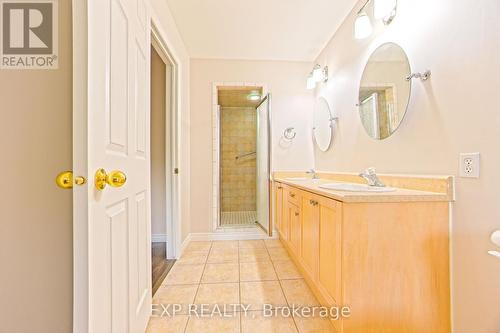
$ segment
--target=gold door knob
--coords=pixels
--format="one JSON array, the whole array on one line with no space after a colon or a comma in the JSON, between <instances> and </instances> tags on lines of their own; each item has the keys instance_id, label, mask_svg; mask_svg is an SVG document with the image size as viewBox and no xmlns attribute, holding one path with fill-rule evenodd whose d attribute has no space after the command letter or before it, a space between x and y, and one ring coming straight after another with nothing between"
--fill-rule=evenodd
<instances>
[{"instance_id":1,"label":"gold door knob","mask_svg":"<svg viewBox=\"0 0 500 333\"><path fill-rule=\"evenodd\" d=\"M107 184L113 187L120 187L124 185L127 179L125 174L118 170L111 171L108 175L104 169L98 169L95 174L95 187L99 190L104 190Z\"/></svg>"},{"instance_id":2,"label":"gold door knob","mask_svg":"<svg viewBox=\"0 0 500 333\"><path fill-rule=\"evenodd\" d=\"M56 184L61 188L65 189L69 189L73 188L73 182L77 185L83 185L87 182L86 181L85 177L79 176L73 178L73 172L71 171L64 171L57 175L56 180Z\"/></svg>"}]
</instances>

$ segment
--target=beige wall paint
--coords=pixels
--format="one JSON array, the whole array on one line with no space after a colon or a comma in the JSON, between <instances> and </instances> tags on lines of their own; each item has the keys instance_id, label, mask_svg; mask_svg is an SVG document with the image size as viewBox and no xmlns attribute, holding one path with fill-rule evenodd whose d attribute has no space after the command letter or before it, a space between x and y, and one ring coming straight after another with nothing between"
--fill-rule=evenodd
<instances>
[{"instance_id":1,"label":"beige wall paint","mask_svg":"<svg viewBox=\"0 0 500 333\"><path fill-rule=\"evenodd\" d=\"M312 63L300 62L254 61L192 59L190 68L191 74L190 90L191 96L191 181L193 185L191 189L191 232L213 232L212 210L212 82L257 82L265 84L272 95L273 137L273 157L272 161L274 170L305 170L312 167L313 163L311 133L312 117L308 116L312 114L312 93L305 89L306 77L312 67ZM292 145L285 147L280 146L280 138L284 129L290 126L296 127L297 136Z\"/></svg>"},{"instance_id":2,"label":"beige wall paint","mask_svg":"<svg viewBox=\"0 0 500 333\"><path fill-rule=\"evenodd\" d=\"M452 266L454 321L455 333L500 333L500 313L499 309L500 289L500 262L485 252L495 247L489 241L490 232L500 227L500 208L498 201L499 168L500 164L499 144L500 113L496 108L494 99L500 86L500 78L497 74L500 69L500 35L500 2L491 0L478 2L470 0L399 0L398 15L392 24L385 28L378 23L373 37L363 40L354 40L353 33L355 14L365 1L360 2L319 56L317 62L330 68L331 78L328 84L317 89L316 93L326 97L340 117L338 131L332 147L326 154L315 149L316 168L325 171L358 171L373 165L380 172L422 174L445 174L458 175L459 152L481 152L481 179L457 179L457 200L453 207L452 242ZM375 141L368 137L361 124L356 106L359 80L368 57L377 46L388 41L399 43L406 51L414 71L432 70L432 78L427 82L413 81L412 94L408 112L399 130L391 137L383 141Z\"/></svg>"},{"instance_id":3,"label":"beige wall paint","mask_svg":"<svg viewBox=\"0 0 500 333\"><path fill-rule=\"evenodd\" d=\"M72 56L71 1L59 1L59 70L0 70L0 146L4 156L1 168L0 193L0 261L2 265L0 276L0 332L32 333L72 332L72 192L57 188L53 179L60 171L72 169Z\"/></svg>"},{"instance_id":4,"label":"beige wall paint","mask_svg":"<svg viewBox=\"0 0 500 333\"><path fill-rule=\"evenodd\" d=\"M167 88L166 84L167 70L170 72L170 66L167 67L160 56L152 46L151 48L151 179L151 200L152 222L151 231L153 235L166 234L166 222L167 216L166 197L167 193L166 184L166 115L167 95Z\"/></svg>"}]
</instances>

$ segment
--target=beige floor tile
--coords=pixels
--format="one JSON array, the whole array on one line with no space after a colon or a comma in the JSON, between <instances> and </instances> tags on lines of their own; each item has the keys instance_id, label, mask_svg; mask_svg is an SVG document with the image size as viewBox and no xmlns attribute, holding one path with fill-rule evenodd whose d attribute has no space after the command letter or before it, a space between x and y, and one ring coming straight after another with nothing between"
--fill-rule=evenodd
<instances>
[{"instance_id":1,"label":"beige floor tile","mask_svg":"<svg viewBox=\"0 0 500 333\"><path fill-rule=\"evenodd\" d=\"M274 266L279 279L281 280L284 279L299 279L303 278L297 267L295 265L291 260L287 260L283 261L274 261L273 264Z\"/></svg>"},{"instance_id":2,"label":"beige floor tile","mask_svg":"<svg viewBox=\"0 0 500 333\"><path fill-rule=\"evenodd\" d=\"M221 310L225 306L226 306L225 310L230 312L235 311L239 311L239 306L233 308L233 305L239 304L239 283L221 283L219 284L201 284L196 295L194 304L209 304L218 305Z\"/></svg>"},{"instance_id":3,"label":"beige floor tile","mask_svg":"<svg viewBox=\"0 0 500 333\"><path fill-rule=\"evenodd\" d=\"M314 295L307 285L303 279L299 279L295 280L281 280L281 285L286 298L289 305L302 306L315 306L319 305L319 304Z\"/></svg>"},{"instance_id":4,"label":"beige floor tile","mask_svg":"<svg viewBox=\"0 0 500 333\"><path fill-rule=\"evenodd\" d=\"M186 315L189 304L192 304L195 298L198 288L197 283L192 285L162 285L158 290L154 296L152 301L153 305L180 304L182 305L181 313Z\"/></svg>"},{"instance_id":5,"label":"beige floor tile","mask_svg":"<svg viewBox=\"0 0 500 333\"><path fill-rule=\"evenodd\" d=\"M269 240L264 240L266 248L284 248L283 244L282 243L279 239L271 239Z\"/></svg>"},{"instance_id":6,"label":"beige floor tile","mask_svg":"<svg viewBox=\"0 0 500 333\"><path fill-rule=\"evenodd\" d=\"M288 306L280 285L278 281L257 281L255 282L241 282L240 286L241 296L241 302L244 306L249 305L251 310L262 310L264 304L270 304L276 307Z\"/></svg>"},{"instance_id":7,"label":"beige floor tile","mask_svg":"<svg viewBox=\"0 0 500 333\"><path fill-rule=\"evenodd\" d=\"M290 317L276 316L272 316L268 317L263 315L260 311L252 311L245 314L242 313L241 318L241 327L242 333L296 333L297 329L291 316Z\"/></svg>"},{"instance_id":8,"label":"beige floor tile","mask_svg":"<svg viewBox=\"0 0 500 333\"><path fill-rule=\"evenodd\" d=\"M202 279L202 283L212 283L235 282L239 282L239 275L238 273L239 269L237 263L225 263L223 264L206 264L206 267L203 273Z\"/></svg>"},{"instance_id":9,"label":"beige floor tile","mask_svg":"<svg viewBox=\"0 0 500 333\"><path fill-rule=\"evenodd\" d=\"M223 317L219 316L211 317L202 317L190 316L186 329L186 333L240 333L240 312L235 312L229 317Z\"/></svg>"},{"instance_id":10,"label":"beige floor tile","mask_svg":"<svg viewBox=\"0 0 500 333\"><path fill-rule=\"evenodd\" d=\"M253 281L274 280L278 280L273 266L271 262L252 262L248 263L240 263L240 281Z\"/></svg>"},{"instance_id":11,"label":"beige floor tile","mask_svg":"<svg viewBox=\"0 0 500 333\"><path fill-rule=\"evenodd\" d=\"M179 265L176 263L166 277L163 284L167 285L184 284L198 284L200 281L202 274L203 274L204 264L183 265Z\"/></svg>"},{"instance_id":12,"label":"beige floor tile","mask_svg":"<svg viewBox=\"0 0 500 333\"><path fill-rule=\"evenodd\" d=\"M263 240L240 240L239 243L239 247L242 248L265 248L265 242L264 244Z\"/></svg>"},{"instance_id":13,"label":"beige floor tile","mask_svg":"<svg viewBox=\"0 0 500 333\"><path fill-rule=\"evenodd\" d=\"M182 256L177 260L177 264L203 264L207 261L208 253L209 252L201 251L187 251L189 252L184 252Z\"/></svg>"},{"instance_id":14,"label":"beige floor tile","mask_svg":"<svg viewBox=\"0 0 500 333\"><path fill-rule=\"evenodd\" d=\"M335 330L329 319L326 318L316 317L307 318L303 317L299 317L295 316L294 320L298 329L299 333L335 333Z\"/></svg>"},{"instance_id":15,"label":"beige floor tile","mask_svg":"<svg viewBox=\"0 0 500 333\"><path fill-rule=\"evenodd\" d=\"M188 244L185 249L184 252L196 251L201 252L201 251L206 252L207 252L210 250L212 242L210 241L193 241Z\"/></svg>"},{"instance_id":16,"label":"beige floor tile","mask_svg":"<svg viewBox=\"0 0 500 333\"><path fill-rule=\"evenodd\" d=\"M239 251L239 261L242 262L251 262L270 261L270 258L266 249L264 248L240 248Z\"/></svg>"},{"instance_id":17,"label":"beige floor tile","mask_svg":"<svg viewBox=\"0 0 500 333\"><path fill-rule=\"evenodd\" d=\"M235 248L222 248L220 249L212 248L208 257L207 263L237 263L238 261L238 249L237 247Z\"/></svg>"},{"instance_id":18,"label":"beige floor tile","mask_svg":"<svg viewBox=\"0 0 500 333\"><path fill-rule=\"evenodd\" d=\"M238 241L215 241L213 242L212 243L212 250L233 249L237 249L239 246L239 245Z\"/></svg>"},{"instance_id":19,"label":"beige floor tile","mask_svg":"<svg viewBox=\"0 0 500 333\"><path fill-rule=\"evenodd\" d=\"M146 332L147 333L183 333L185 329L188 320L188 316L184 315L179 315L172 317L154 317L150 318Z\"/></svg>"},{"instance_id":20,"label":"beige floor tile","mask_svg":"<svg viewBox=\"0 0 500 333\"><path fill-rule=\"evenodd\" d=\"M274 248L268 248L268 251L271 258L271 260L276 261L286 260L290 260L290 258L288 255L287 251L283 248L276 247Z\"/></svg>"}]
</instances>

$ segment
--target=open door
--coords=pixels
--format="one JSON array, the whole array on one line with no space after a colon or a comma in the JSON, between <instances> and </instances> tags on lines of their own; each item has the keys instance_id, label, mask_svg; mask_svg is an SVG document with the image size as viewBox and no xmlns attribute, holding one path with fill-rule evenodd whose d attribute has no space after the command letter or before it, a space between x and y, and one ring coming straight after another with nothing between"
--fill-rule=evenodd
<instances>
[{"instance_id":1,"label":"open door","mask_svg":"<svg viewBox=\"0 0 500 333\"><path fill-rule=\"evenodd\" d=\"M74 36L74 175L86 175L88 183L74 188L74 332L98 333L125 332L144 332L150 314L151 304L150 172L149 97L150 40L147 6L142 0L73 0Z\"/></svg>"},{"instance_id":2,"label":"open door","mask_svg":"<svg viewBox=\"0 0 500 333\"><path fill-rule=\"evenodd\" d=\"M257 221L264 230L271 236L272 234L272 230L270 210L270 191L271 169L271 147L270 142L271 138L270 119L270 107L271 99L270 94L267 94L257 108L257 145L256 149L257 159L257 191L256 195L257 211Z\"/></svg>"}]
</instances>

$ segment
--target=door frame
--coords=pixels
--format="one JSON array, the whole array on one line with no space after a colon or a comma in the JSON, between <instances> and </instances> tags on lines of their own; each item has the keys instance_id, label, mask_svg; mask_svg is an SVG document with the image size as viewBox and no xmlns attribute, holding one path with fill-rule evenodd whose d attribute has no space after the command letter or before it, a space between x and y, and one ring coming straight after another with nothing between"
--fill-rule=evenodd
<instances>
[{"instance_id":1,"label":"door frame","mask_svg":"<svg viewBox=\"0 0 500 333\"><path fill-rule=\"evenodd\" d=\"M233 82L212 82L212 143L213 147L212 152L212 189L213 189L211 197L212 201L212 223L214 232L222 229L221 223L220 212L221 197L220 192L220 136L221 132L220 125L220 109L218 101L218 92L219 88L236 87L247 87L262 88L262 95L267 97L270 93L267 84L256 82L249 83ZM270 104L268 118L269 144L269 178L271 182L272 168L272 156L271 152L272 146L272 115L271 106ZM272 211L272 192L270 189L268 202L270 215L269 219L269 229L267 233L270 237L273 234ZM235 227L234 231L237 233L241 230ZM271 101L271 97L269 96L269 102Z\"/></svg>"},{"instance_id":2,"label":"door frame","mask_svg":"<svg viewBox=\"0 0 500 333\"><path fill-rule=\"evenodd\" d=\"M165 204L167 208L166 235L167 249L167 259L175 259L179 255L180 245L180 224L179 175L174 173L174 169L178 169L180 148L179 145L179 135L180 131L179 116L179 68L178 63L173 55L159 30L154 18L151 18L151 44L162 58L165 57L167 61L171 64L170 91L165 91L171 96L169 105L166 105L166 126L170 125L170 146L166 148L166 158L170 156L170 162L166 164L166 188L168 193ZM167 168L170 163L171 170ZM167 212L170 206L171 212Z\"/></svg>"},{"instance_id":3,"label":"door frame","mask_svg":"<svg viewBox=\"0 0 500 333\"><path fill-rule=\"evenodd\" d=\"M93 182L89 177L87 153L88 145L87 141L88 125L87 113L88 105L88 50L88 6L87 1L77 0L72 0L72 36L73 64L72 68L73 100L72 110L73 120L73 171L75 175L85 175L89 183ZM88 233L88 223L87 200L92 186L74 187L73 193L73 333L83 333L89 331L89 303L88 298L89 292ZM180 149L179 145L180 127L180 107L179 62L177 58L170 50L165 42L165 33L161 31L154 15L150 20L146 31L150 36L154 32L164 51L170 58L172 66L172 102L171 111L173 119L172 123L175 131L175 143L173 151L175 157L171 164L176 168L180 163L179 157ZM167 234L167 245L171 246L170 255L177 257L180 253L181 246L180 193L180 180L177 175L172 183L173 217L174 223L170 223L171 231Z\"/></svg>"}]
</instances>

